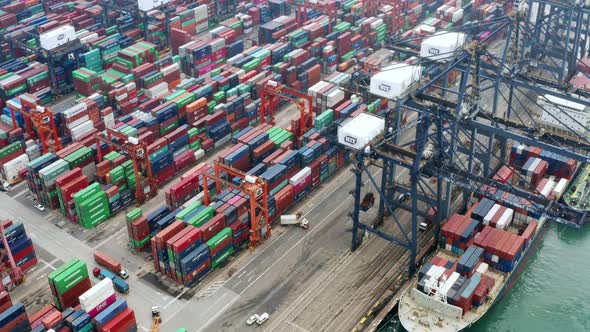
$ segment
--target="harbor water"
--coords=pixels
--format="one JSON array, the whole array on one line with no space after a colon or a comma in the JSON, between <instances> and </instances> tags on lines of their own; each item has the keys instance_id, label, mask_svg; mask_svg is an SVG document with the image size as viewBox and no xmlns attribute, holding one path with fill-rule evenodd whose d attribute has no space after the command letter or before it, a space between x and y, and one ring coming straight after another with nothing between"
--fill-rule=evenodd
<instances>
[{"instance_id":1,"label":"harbor water","mask_svg":"<svg viewBox=\"0 0 590 332\"><path fill-rule=\"evenodd\" d=\"M467 331L472 332L546 332L560 331L577 332L590 331L590 225L586 225L578 230L569 228L562 225L553 224L549 227L512 288L481 320ZM380 331L404 331L398 321L394 320L387 326L383 327Z\"/></svg>"}]
</instances>

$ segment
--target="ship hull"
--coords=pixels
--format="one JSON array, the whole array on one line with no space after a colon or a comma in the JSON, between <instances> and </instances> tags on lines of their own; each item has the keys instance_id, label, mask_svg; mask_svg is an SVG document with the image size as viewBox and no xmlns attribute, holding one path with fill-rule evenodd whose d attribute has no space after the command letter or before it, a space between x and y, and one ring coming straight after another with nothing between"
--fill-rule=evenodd
<instances>
[{"instance_id":1,"label":"ship hull","mask_svg":"<svg viewBox=\"0 0 590 332\"><path fill-rule=\"evenodd\" d=\"M495 305L500 301L505 294L510 290L514 283L518 278L523 268L526 264L532 252L534 252L538 244L545 233L548 222L542 223L540 228L533 237L529 246L525 250L523 257L518 261L513 271L506 280L495 298L493 303L483 312L469 321L464 321L462 325L452 331L464 331L473 326L480 319ZM424 331L437 332L447 332L451 330L447 329L440 329L432 328L431 329L409 328L403 324L405 322L412 322L406 317L402 317L400 309L400 321L406 330L420 332ZM411 288L406 290L402 296L408 296ZM403 301L400 300L400 306Z\"/></svg>"}]
</instances>

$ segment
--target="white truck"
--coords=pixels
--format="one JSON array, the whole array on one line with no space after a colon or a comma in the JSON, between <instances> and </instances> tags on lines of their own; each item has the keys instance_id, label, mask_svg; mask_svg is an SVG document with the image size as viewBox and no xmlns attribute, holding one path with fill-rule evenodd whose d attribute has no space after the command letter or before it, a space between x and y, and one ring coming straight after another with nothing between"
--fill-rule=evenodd
<instances>
[{"instance_id":1,"label":"white truck","mask_svg":"<svg viewBox=\"0 0 590 332\"><path fill-rule=\"evenodd\" d=\"M302 218L302 215L299 211L297 214L293 215L281 215L281 219L280 221L282 226L292 225L296 225L304 229L307 229L309 225L309 221L305 218Z\"/></svg>"}]
</instances>

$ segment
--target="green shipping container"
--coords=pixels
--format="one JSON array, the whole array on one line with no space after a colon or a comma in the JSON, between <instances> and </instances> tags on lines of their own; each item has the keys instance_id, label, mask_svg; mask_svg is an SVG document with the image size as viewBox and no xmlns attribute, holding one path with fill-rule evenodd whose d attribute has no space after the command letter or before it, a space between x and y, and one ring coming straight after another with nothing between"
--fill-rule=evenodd
<instances>
[{"instance_id":1,"label":"green shipping container","mask_svg":"<svg viewBox=\"0 0 590 332\"><path fill-rule=\"evenodd\" d=\"M227 227L223 229L209 240L206 243L210 250L212 250L222 244L227 238L232 236L232 232L231 228Z\"/></svg>"},{"instance_id":2,"label":"green shipping container","mask_svg":"<svg viewBox=\"0 0 590 332\"><path fill-rule=\"evenodd\" d=\"M0 158L6 157L6 156L10 155L10 154L23 149L23 145L22 145L21 141L17 141L1 149L0 150Z\"/></svg>"},{"instance_id":3,"label":"green shipping container","mask_svg":"<svg viewBox=\"0 0 590 332\"><path fill-rule=\"evenodd\" d=\"M88 277L88 271L86 263L80 260L74 264L54 278L53 279L53 284L58 294L62 294L66 292L72 288L84 279Z\"/></svg>"},{"instance_id":4,"label":"green shipping container","mask_svg":"<svg viewBox=\"0 0 590 332\"><path fill-rule=\"evenodd\" d=\"M132 222L138 219L142 216L142 209L140 208L135 208L126 214L126 221L128 222Z\"/></svg>"},{"instance_id":5,"label":"green shipping container","mask_svg":"<svg viewBox=\"0 0 590 332\"><path fill-rule=\"evenodd\" d=\"M210 207L206 207L195 216L189 220L188 219L187 223L196 227L200 227L202 226L214 216L215 210Z\"/></svg>"},{"instance_id":6,"label":"green shipping container","mask_svg":"<svg viewBox=\"0 0 590 332\"><path fill-rule=\"evenodd\" d=\"M211 268L215 268L221 263L227 259L227 258L233 254L234 250L233 246L232 248L231 246L227 251L217 258L211 262Z\"/></svg>"},{"instance_id":7,"label":"green shipping container","mask_svg":"<svg viewBox=\"0 0 590 332\"><path fill-rule=\"evenodd\" d=\"M176 215L176 219L184 220L187 216L197 209L202 205L199 201L197 201L189 205L181 211Z\"/></svg>"}]
</instances>

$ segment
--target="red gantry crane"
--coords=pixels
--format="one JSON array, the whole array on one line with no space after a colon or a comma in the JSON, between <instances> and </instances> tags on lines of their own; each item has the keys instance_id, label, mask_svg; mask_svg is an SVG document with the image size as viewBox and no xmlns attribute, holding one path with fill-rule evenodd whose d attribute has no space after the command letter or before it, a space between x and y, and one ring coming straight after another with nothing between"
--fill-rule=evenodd
<instances>
[{"instance_id":1,"label":"red gantry crane","mask_svg":"<svg viewBox=\"0 0 590 332\"><path fill-rule=\"evenodd\" d=\"M148 199L157 196L157 182L153 174L149 160L149 159L146 155L147 151L147 147L136 139L125 135L108 128L106 131L106 137L101 133L96 134L97 155L99 163L103 161L103 154L100 143L103 142L111 146L116 148L120 151L127 153L133 163L135 179L135 195L136 205L141 205ZM144 170L147 174L147 178L149 183L149 190L145 191L142 185L141 176ZM113 137L118 140L114 142ZM140 165L142 168L140 171Z\"/></svg>"},{"instance_id":2,"label":"red gantry crane","mask_svg":"<svg viewBox=\"0 0 590 332\"><path fill-rule=\"evenodd\" d=\"M12 107L10 107L12 121L14 129L18 128L18 126L15 115L15 111L21 114L25 123L25 130L30 139L37 137L40 141L42 145L43 153L54 152L61 149L61 143L55 123L53 113L48 109L42 106L40 100L30 93L25 93L20 96L21 108L16 110Z\"/></svg>"},{"instance_id":3,"label":"red gantry crane","mask_svg":"<svg viewBox=\"0 0 590 332\"><path fill-rule=\"evenodd\" d=\"M312 9L317 11L328 16L329 18L329 27L328 31L332 33L332 24L338 20L338 9L335 1L329 1L322 0L313 2L308 0L299 0L295 2L296 8L296 18L297 26L300 28L307 19L305 9Z\"/></svg>"},{"instance_id":4,"label":"red gantry crane","mask_svg":"<svg viewBox=\"0 0 590 332\"><path fill-rule=\"evenodd\" d=\"M268 123L274 126L275 122L274 114L275 108L272 103L273 98L284 99L296 104L300 114L298 128L292 128L296 143L300 136L312 128L313 124L312 98L309 96L291 88L282 85L274 81L268 81L265 86L260 95L261 102L260 113L260 124ZM269 121L266 120L268 115Z\"/></svg>"},{"instance_id":5,"label":"red gantry crane","mask_svg":"<svg viewBox=\"0 0 590 332\"><path fill-rule=\"evenodd\" d=\"M264 239L268 238L271 234L271 229L268 211L268 185L261 177L247 175L241 171L217 161L214 161L214 167L215 175L207 173L203 173L203 179L204 205L210 205L211 199L208 188L208 180L216 181L216 189L219 194L222 189L222 184L227 187L241 191L249 196L249 206L251 226L250 233L250 250L254 248ZM239 177L242 181L241 185L237 185L229 181L225 180L220 176L222 172L226 173L229 177Z\"/></svg>"}]
</instances>

